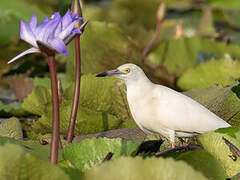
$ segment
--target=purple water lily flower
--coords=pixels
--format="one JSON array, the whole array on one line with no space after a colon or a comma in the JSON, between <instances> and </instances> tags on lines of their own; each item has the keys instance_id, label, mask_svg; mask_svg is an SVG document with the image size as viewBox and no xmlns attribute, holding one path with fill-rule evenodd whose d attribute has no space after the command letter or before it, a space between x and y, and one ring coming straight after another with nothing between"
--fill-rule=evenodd
<instances>
[{"instance_id":1,"label":"purple water lily flower","mask_svg":"<svg viewBox=\"0 0 240 180\"><path fill-rule=\"evenodd\" d=\"M40 53L41 51L39 47L38 46L37 41L39 41L43 44L66 56L68 55L67 47L66 46L64 42L64 39L70 35L72 33L79 34L83 33L78 28L74 28L76 22L82 20L82 18L78 18L76 14L72 14L70 10L68 10L66 14L62 17L61 17L60 13L57 12L49 19L45 16L41 24L37 25L37 18L35 14L33 14L28 25L25 21L21 21L20 28L20 38L26 42L32 45L33 47L23 52L9 61L8 64L12 63L13 62L23 56L27 54L34 53Z\"/></svg>"}]
</instances>

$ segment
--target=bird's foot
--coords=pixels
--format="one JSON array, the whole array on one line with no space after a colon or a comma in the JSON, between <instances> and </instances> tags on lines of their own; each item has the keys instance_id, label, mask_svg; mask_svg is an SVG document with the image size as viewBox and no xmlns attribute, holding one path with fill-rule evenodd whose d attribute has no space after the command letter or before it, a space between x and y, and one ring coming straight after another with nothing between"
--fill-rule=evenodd
<instances>
[{"instance_id":1,"label":"bird's foot","mask_svg":"<svg viewBox=\"0 0 240 180\"><path fill-rule=\"evenodd\" d=\"M182 144L182 146L188 146L189 145L187 141L183 138L182 137L178 137L179 140Z\"/></svg>"}]
</instances>

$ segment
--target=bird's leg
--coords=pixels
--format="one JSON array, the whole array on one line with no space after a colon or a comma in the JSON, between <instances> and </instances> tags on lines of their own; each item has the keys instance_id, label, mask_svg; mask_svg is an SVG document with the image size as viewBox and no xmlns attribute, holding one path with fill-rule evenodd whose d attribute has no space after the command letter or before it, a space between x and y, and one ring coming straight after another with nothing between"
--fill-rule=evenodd
<instances>
[{"instance_id":1,"label":"bird's leg","mask_svg":"<svg viewBox=\"0 0 240 180\"><path fill-rule=\"evenodd\" d=\"M188 145L187 141L183 138L182 137L178 137L178 138L182 144L183 146L187 146Z\"/></svg>"},{"instance_id":2,"label":"bird's leg","mask_svg":"<svg viewBox=\"0 0 240 180\"><path fill-rule=\"evenodd\" d=\"M175 148L175 131L173 130L168 130L169 134L169 138L171 145L172 148Z\"/></svg>"}]
</instances>

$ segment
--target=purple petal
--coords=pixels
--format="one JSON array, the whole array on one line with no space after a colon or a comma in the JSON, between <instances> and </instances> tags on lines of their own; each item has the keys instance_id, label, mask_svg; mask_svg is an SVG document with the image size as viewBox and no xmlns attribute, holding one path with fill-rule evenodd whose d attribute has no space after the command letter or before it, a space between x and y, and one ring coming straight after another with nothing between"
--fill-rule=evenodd
<instances>
[{"instance_id":1,"label":"purple petal","mask_svg":"<svg viewBox=\"0 0 240 180\"><path fill-rule=\"evenodd\" d=\"M71 33L73 29L75 24L76 24L77 21L72 22L66 29L65 29L57 36L62 39L62 40L66 37Z\"/></svg>"},{"instance_id":2,"label":"purple petal","mask_svg":"<svg viewBox=\"0 0 240 180\"><path fill-rule=\"evenodd\" d=\"M76 13L72 15L72 21L76 21L74 20L80 21L84 19L81 17L76 17L80 14L78 13Z\"/></svg>"},{"instance_id":3,"label":"purple petal","mask_svg":"<svg viewBox=\"0 0 240 180\"><path fill-rule=\"evenodd\" d=\"M42 23L44 23L48 22L48 17L46 15L43 19Z\"/></svg>"},{"instance_id":4,"label":"purple petal","mask_svg":"<svg viewBox=\"0 0 240 180\"><path fill-rule=\"evenodd\" d=\"M30 44L35 47L37 47L36 40L36 39L29 25L23 21L21 21L20 28L20 38Z\"/></svg>"},{"instance_id":5,"label":"purple petal","mask_svg":"<svg viewBox=\"0 0 240 180\"><path fill-rule=\"evenodd\" d=\"M43 42L47 43L47 42L50 36L52 38L54 36L54 32L58 25L61 20L61 17L59 16L54 16L53 18L49 20L39 33L38 35L37 33L37 40L39 40Z\"/></svg>"},{"instance_id":6,"label":"purple petal","mask_svg":"<svg viewBox=\"0 0 240 180\"><path fill-rule=\"evenodd\" d=\"M72 23L72 15L70 10L68 10L66 14L63 16L62 21L62 29L65 29L68 25Z\"/></svg>"},{"instance_id":7,"label":"purple petal","mask_svg":"<svg viewBox=\"0 0 240 180\"><path fill-rule=\"evenodd\" d=\"M72 15L72 19L73 19L77 18L78 14L79 13L75 13L73 14Z\"/></svg>"},{"instance_id":8,"label":"purple petal","mask_svg":"<svg viewBox=\"0 0 240 180\"><path fill-rule=\"evenodd\" d=\"M59 12L55 12L51 17L50 19L58 18L61 17L61 16Z\"/></svg>"},{"instance_id":9,"label":"purple petal","mask_svg":"<svg viewBox=\"0 0 240 180\"><path fill-rule=\"evenodd\" d=\"M82 34L82 32L79 28L75 28L71 31L75 34Z\"/></svg>"},{"instance_id":10,"label":"purple petal","mask_svg":"<svg viewBox=\"0 0 240 180\"><path fill-rule=\"evenodd\" d=\"M37 25L37 18L35 14L33 14L29 22L29 25L31 28L33 32L33 29L35 29Z\"/></svg>"},{"instance_id":11,"label":"purple petal","mask_svg":"<svg viewBox=\"0 0 240 180\"><path fill-rule=\"evenodd\" d=\"M40 53L40 50L36 48L31 48L27 50L18 55L9 61L8 64L9 64L15 61L23 56L27 54L36 53Z\"/></svg>"},{"instance_id":12,"label":"purple petal","mask_svg":"<svg viewBox=\"0 0 240 180\"><path fill-rule=\"evenodd\" d=\"M62 30L62 22L60 22L55 30L54 35L54 37L57 37L60 33Z\"/></svg>"},{"instance_id":13,"label":"purple petal","mask_svg":"<svg viewBox=\"0 0 240 180\"><path fill-rule=\"evenodd\" d=\"M68 54L67 48L66 46L62 39L61 39L58 37L57 37L50 42L51 47L60 53L65 55L66 57Z\"/></svg>"},{"instance_id":14,"label":"purple petal","mask_svg":"<svg viewBox=\"0 0 240 180\"><path fill-rule=\"evenodd\" d=\"M37 26L35 30L34 31L35 36L37 37L39 34L44 28L48 21L48 17L45 16L41 24Z\"/></svg>"}]
</instances>

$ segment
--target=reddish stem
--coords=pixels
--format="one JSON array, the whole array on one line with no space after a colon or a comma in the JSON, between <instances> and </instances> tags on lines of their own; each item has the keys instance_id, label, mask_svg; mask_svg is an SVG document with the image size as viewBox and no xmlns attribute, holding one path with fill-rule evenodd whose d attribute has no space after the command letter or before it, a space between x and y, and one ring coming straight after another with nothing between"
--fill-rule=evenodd
<instances>
[{"instance_id":1,"label":"reddish stem","mask_svg":"<svg viewBox=\"0 0 240 180\"><path fill-rule=\"evenodd\" d=\"M69 124L67 138L67 143L71 143L73 139L74 135L74 131L76 120L77 113L79 101L80 90L81 74L81 63L80 46L80 35L76 35L75 40L75 55L76 53L75 62L76 62L75 65L76 69L75 76L75 82L74 95L73 99L72 110L70 119Z\"/></svg>"},{"instance_id":2,"label":"reddish stem","mask_svg":"<svg viewBox=\"0 0 240 180\"><path fill-rule=\"evenodd\" d=\"M49 55L48 57L48 61L50 73L51 83L52 104L52 112L53 110L52 119L52 131L51 148L50 157L52 164L57 164L58 159L58 155L59 137L59 103L58 90L56 72L55 57L55 53L54 55Z\"/></svg>"}]
</instances>

